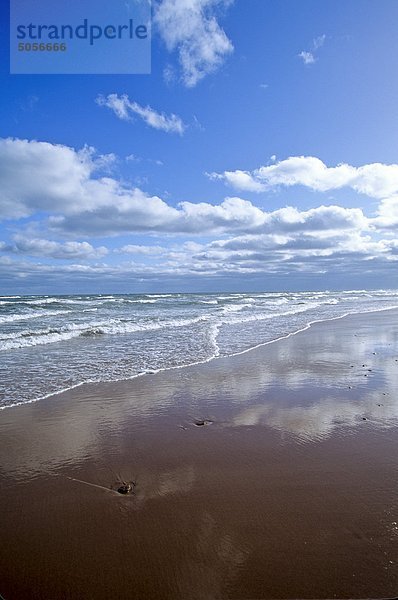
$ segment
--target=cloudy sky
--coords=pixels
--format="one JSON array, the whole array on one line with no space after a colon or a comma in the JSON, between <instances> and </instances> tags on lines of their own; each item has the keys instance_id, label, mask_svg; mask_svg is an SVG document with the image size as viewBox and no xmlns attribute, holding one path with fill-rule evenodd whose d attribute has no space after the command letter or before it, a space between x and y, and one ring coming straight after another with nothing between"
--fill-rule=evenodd
<instances>
[{"instance_id":1,"label":"cloudy sky","mask_svg":"<svg viewBox=\"0 0 398 600\"><path fill-rule=\"evenodd\" d=\"M9 75L7 48L8 14L2 14L0 145L0 293L61 293L341 289L398 287L398 3L394 0L322 0L153 0L152 75L77 76L67 75Z\"/></svg>"}]
</instances>

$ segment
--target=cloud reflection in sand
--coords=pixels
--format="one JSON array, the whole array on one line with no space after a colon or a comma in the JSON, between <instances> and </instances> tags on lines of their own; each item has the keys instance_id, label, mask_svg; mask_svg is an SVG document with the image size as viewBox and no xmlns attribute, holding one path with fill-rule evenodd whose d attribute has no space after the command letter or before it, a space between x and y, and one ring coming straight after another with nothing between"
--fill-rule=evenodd
<instances>
[{"instance_id":1,"label":"cloud reflection in sand","mask_svg":"<svg viewBox=\"0 0 398 600\"><path fill-rule=\"evenodd\" d=\"M344 400L331 397L323 398L321 402L307 406L279 407L275 404L262 404L250 407L237 414L233 420L233 426L253 426L264 425L295 436L302 441L318 441L331 435L338 429L352 429L368 421L374 426L385 427L398 426L398 404L388 399L381 403L379 393L371 393L360 402L353 402L348 398Z\"/></svg>"}]
</instances>

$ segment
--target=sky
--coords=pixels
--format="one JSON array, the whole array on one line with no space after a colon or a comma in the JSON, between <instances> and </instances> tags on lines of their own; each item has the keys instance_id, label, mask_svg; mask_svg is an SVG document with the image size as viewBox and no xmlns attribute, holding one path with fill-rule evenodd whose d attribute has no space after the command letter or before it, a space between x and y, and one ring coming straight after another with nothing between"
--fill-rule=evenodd
<instances>
[{"instance_id":1,"label":"sky","mask_svg":"<svg viewBox=\"0 0 398 600\"><path fill-rule=\"evenodd\" d=\"M148 75L9 75L9 13L4 2L1 9L0 212L0 294L37 294L258 291L398 288L398 2L392 0L152 0L152 69Z\"/></svg>"}]
</instances>

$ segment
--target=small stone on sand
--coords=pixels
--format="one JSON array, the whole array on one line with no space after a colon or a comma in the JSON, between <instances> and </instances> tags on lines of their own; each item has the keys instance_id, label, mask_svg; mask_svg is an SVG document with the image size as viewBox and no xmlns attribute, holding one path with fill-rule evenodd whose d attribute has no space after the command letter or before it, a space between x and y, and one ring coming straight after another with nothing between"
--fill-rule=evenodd
<instances>
[{"instance_id":1,"label":"small stone on sand","mask_svg":"<svg viewBox=\"0 0 398 600\"><path fill-rule=\"evenodd\" d=\"M121 485L121 486L117 488L118 493L125 495L133 492L133 485L129 483Z\"/></svg>"},{"instance_id":2,"label":"small stone on sand","mask_svg":"<svg viewBox=\"0 0 398 600\"><path fill-rule=\"evenodd\" d=\"M213 422L211 420L205 419L203 420L196 420L195 422L195 426L200 427L212 424Z\"/></svg>"}]
</instances>

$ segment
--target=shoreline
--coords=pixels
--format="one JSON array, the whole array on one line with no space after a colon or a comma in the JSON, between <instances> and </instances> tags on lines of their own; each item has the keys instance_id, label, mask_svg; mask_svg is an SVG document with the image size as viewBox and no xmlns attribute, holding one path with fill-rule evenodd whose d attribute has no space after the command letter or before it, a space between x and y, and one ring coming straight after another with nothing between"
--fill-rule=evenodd
<instances>
[{"instance_id":1,"label":"shoreline","mask_svg":"<svg viewBox=\"0 0 398 600\"><path fill-rule=\"evenodd\" d=\"M236 600L246 598L344 598L393 597L398 586L398 502L395 485L398 463L398 311L381 311L319 322L297 334L238 355L121 382L93 383L2 413L0 420L0 481L2 485L0 519L3 541L0 551L1 593L7 600L100 598L180 600ZM123 496L116 492L121 482L134 482L134 494Z\"/></svg>"},{"instance_id":2,"label":"shoreline","mask_svg":"<svg viewBox=\"0 0 398 600\"><path fill-rule=\"evenodd\" d=\"M146 371L127 378L110 380L90 381L82 381L71 386L38 398L15 403L8 405L0 406L0 415L3 410L20 407L38 402L62 395L82 386L94 384L102 384L117 383L133 381L138 378L180 369L184 369L207 364L215 360L232 358L246 354L274 343L279 342L306 331L316 324L326 323L358 315L362 315L394 310L398 310L398 305L379 309L373 309L354 312L347 312L338 316L310 321L303 327L297 330L271 340L265 341L244 350L226 355L216 355L204 360L183 365L172 366Z\"/></svg>"}]
</instances>

